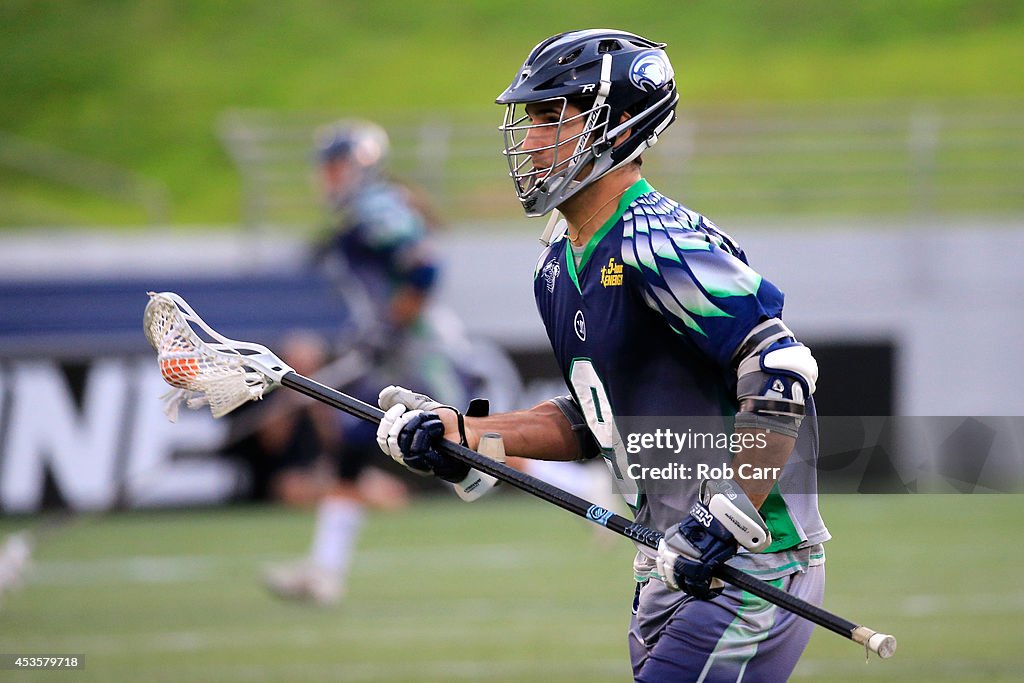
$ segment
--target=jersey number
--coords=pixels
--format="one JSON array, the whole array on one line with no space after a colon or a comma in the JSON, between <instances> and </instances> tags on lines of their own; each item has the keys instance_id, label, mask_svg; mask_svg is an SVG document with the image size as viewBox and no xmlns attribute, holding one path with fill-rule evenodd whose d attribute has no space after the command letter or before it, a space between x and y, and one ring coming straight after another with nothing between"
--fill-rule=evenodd
<instances>
[{"instance_id":1,"label":"jersey number","mask_svg":"<svg viewBox=\"0 0 1024 683\"><path fill-rule=\"evenodd\" d=\"M628 504L634 508L638 505L639 494L635 480L625 476L629 464L624 446L616 425L606 390L592 363L589 359L576 358L572 362L570 373L570 380L590 429L602 450L603 455L616 479L617 486Z\"/></svg>"}]
</instances>

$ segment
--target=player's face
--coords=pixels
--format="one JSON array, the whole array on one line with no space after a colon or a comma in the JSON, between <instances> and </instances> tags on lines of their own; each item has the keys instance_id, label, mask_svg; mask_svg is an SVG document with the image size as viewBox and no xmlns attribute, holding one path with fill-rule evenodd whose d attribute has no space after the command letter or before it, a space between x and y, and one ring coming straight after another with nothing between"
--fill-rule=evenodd
<instances>
[{"instance_id":1,"label":"player's face","mask_svg":"<svg viewBox=\"0 0 1024 683\"><path fill-rule=\"evenodd\" d=\"M525 110L532 126L527 133L522 151L530 155L532 165L535 171L544 171L557 172L571 161L583 131L586 118L578 108L560 99L527 104Z\"/></svg>"},{"instance_id":2,"label":"player's face","mask_svg":"<svg viewBox=\"0 0 1024 683\"><path fill-rule=\"evenodd\" d=\"M320 174L321 192L326 199L331 200L345 196L354 184L356 174L354 165L345 159L336 159L325 163L320 166Z\"/></svg>"}]
</instances>

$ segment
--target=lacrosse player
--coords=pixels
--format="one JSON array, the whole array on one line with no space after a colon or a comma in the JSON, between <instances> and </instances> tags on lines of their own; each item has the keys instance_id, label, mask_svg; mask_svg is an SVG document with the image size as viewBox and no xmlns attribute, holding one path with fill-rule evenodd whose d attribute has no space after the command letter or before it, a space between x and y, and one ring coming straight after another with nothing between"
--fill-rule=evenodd
<instances>
[{"instance_id":1,"label":"lacrosse player","mask_svg":"<svg viewBox=\"0 0 1024 683\"><path fill-rule=\"evenodd\" d=\"M363 369L343 384L351 393L371 400L383 382L404 382L430 388L431 393L460 405L464 400L468 379L453 364L445 344L459 346L452 338L456 324L447 319L438 322L436 309L429 306L439 267L427 228L429 220L410 189L386 178L383 170L390 145L383 128L368 121L342 121L320 128L315 135L315 156L321 192L333 226L316 252L315 263L333 276L357 323ZM327 494L319 500L309 558L268 569L264 577L267 588L279 597L331 606L343 597L346 578L368 502L376 507L401 507L406 497L404 486L381 471L365 467L376 451L373 427L355 418L334 414L341 423L335 446L336 475Z\"/></svg>"},{"instance_id":2,"label":"lacrosse player","mask_svg":"<svg viewBox=\"0 0 1024 683\"><path fill-rule=\"evenodd\" d=\"M378 445L398 462L452 482L463 497L476 498L494 482L434 448L442 437L477 448L483 433L501 433L507 455L541 459L605 458L638 522L666 533L657 552L642 546L633 567L636 583L628 642L637 681L778 681L787 679L810 638L811 623L712 578L712 570L725 561L816 605L823 599L825 542L830 536L818 512L814 468L818 448L813 394L818 370L810 351L782 321L783 292L752 269L739 245L710 221L658 192L641 174L642 155L674 120L678 96L673 68L661 44L627 32L600 29L561 33L536 45L496 103L504 106L505 151L517 195L529 217L559 211L546 226L533 285L538 308L570 393L518 412L472 417L401 387L386 387L378 398L386 414L377 431ZM625 476L649 454L624 450L619 416L674 416L735 417L734 433L751 437L731 459L731 472L760 472L762 476L677 481L653 494L647 482Z\"/></svg>"},{"instance_id":3,"label":"lacrosse player","mask_svg":"<svg viewBox=\"0 0 1024 683\"><path fill-rule=\"evenodd\" d=\"M367 121L344 121L320 128L316 135L316 158L321 192L333 226L317 250L316 262L331 274L350 307L364 344L377 352L373 361L385 364L384 373L415 377L440 393L458 398L464 389L450 360L445 357L446 329L432 318L438 307L430 305L439 270L437 250L427 228L433 223L412 189L387 178L383 171L390 143L384 129Z\"/></svg>"}]
</instances>

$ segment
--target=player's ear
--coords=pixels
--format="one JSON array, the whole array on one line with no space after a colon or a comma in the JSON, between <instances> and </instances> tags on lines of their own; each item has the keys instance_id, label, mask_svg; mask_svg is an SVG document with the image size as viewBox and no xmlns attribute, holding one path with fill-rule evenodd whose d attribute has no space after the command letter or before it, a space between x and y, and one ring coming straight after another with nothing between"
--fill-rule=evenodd
<instances>
[{"instance_id":1,"label":"player's ear","mask_svg":"<svg viewBox=\"0 0 1024 683\"><path fill-rule=\"evenodd\" d=\"M630 138L632 129L631 128L627 128L618 136L614 144L616 147L622 144ZM621 125L630 119L631 115L627 112L623 112L618 123Z\"/></svg>"}]
</instances>

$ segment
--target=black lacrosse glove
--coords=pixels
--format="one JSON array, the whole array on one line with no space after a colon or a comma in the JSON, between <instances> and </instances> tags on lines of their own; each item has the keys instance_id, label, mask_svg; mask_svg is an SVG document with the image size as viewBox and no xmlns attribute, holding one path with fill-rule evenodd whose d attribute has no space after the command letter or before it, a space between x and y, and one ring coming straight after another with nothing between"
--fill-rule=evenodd
<instances>
[{"instance_id":1,"label":"black lacrosse glove","mask_svg":"<svg viewBox=\"0 0 1024 683\"><path fill-rule=\"evenodd\" d=\"M444 439L445 427L437 413L429 411L411 411L400 418L408 416L397 436L397 443L402 455L402 462L411 469L427 474L432 474L450 483L459 483L469 474L470 466L438 450L438 446Z\"/></svg>"},{"instance_id":2,"label":"black lacrosse glove","mask_svg":"<svg viewBox=\"0 0 1024 683\"><path fill-rule=\"evenodd\" d=\"M667 586L674 590L682 590L698 599L709 600L719 595L724 587L723 582L713 577L713 571L737 553L739 546L733 534L715 519L709 509L699 502L695 502L688 515L681 523L669 530L659 545L658 565L660 573Z\"/></svg>"}]
</instances>

